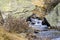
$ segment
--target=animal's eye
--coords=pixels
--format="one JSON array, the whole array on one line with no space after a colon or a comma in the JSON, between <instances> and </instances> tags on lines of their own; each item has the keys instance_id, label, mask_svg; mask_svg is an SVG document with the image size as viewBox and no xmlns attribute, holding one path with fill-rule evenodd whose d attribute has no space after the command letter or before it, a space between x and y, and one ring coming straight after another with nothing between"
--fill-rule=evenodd
<instances>
[{"instance_id":1,"label":"animal's eye","mask_svg":"<svg viewBox=\"0 0 60 40\"><path fill-rule=\"evenodd\" d=\"M36 22L39 23L41 22Z\"/></svg>"}]
</instances>

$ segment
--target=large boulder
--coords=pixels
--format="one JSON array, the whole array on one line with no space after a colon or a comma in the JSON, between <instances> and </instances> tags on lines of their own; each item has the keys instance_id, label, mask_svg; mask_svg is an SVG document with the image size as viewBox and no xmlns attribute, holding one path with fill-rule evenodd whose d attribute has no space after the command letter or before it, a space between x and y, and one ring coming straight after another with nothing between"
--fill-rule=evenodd
<instances>
[{"instance_id":1,"label":"large boulder","mask_svg":"<svg viewBox=\"0 0 60 40\"><path fill-rule=\"evenodd\" d=\"M24 9L31 10L35 9L34 8L34 4L33 6L32 3L30 1L24 0L0 0L0 10L3 11L14 11L18 10L22 12ZM3 3L4 3L4 4L3 5ZM31 6L32 6L32 7L31 8Z\"/></svg>"},{"instance_id":2,"label":"large boulder","mask_svg":"<svg viewBox=\"0 0 60 40\"><path fill-rule=\"evenodd\" d=\"M26 18L28 14L28 16L32 14L32 12L31 11L35 9L35 5L32 4L31 1L27 0L0 0L0 10L2 11L2 15L5 20L5 16L8 16L8 14L16 15L17 13L17 16L23 15L24 18L26 15ZM4 3L4 4L3 5L3 3ZM31 6L32 6L32 7L31 8Z\"/></svg>"},{"instance_id":3,"label":"large boulder","mask_svg":"<svg viewBox=\"0 0 60 40\"><path fill-rule=\"evenodd\" d=\"M47 19L51 26L55 26L56 28L56 25L59 29L60 23L60 2L48 15L46 15L46 19Z\"/></svg>"}]
</instances>

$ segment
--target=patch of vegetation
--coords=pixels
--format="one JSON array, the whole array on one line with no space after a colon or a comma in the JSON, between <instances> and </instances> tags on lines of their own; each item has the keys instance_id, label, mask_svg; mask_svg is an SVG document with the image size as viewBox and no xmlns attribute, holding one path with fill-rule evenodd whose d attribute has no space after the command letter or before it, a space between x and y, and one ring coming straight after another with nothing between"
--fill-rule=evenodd
<instances>
[{"instance_id":1,"label":"patch of vegetation","mask_svg":"<svg viewBox=\"0 0 60 40\"><path fill-rule=\"evenodd\" d=\"M5 28L0 27L0 40L27 40L27 38L21 36L23 36L22 33L19 37L18 35L14 33L10 33L5 30L3 29Z\"/></svg>"}]
</instances>

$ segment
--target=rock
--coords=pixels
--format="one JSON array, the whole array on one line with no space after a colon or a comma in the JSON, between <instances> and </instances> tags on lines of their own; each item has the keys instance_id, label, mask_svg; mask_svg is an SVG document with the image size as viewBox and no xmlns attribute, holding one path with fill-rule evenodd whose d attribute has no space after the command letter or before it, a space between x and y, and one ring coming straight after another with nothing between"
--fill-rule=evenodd
<instances>
[{"instance_id":1,"label":"rock","mask_svg":"<svg viewBox=\"0 0 60 40\"><path fill-rule=\"evenodd\" d=\"M37 33L36 34L36 35L38 39L36 40L40 39L39 40L43 39L41 40L48 40L55 39L60 37L60 31L55 31L57 30L51 31L53 30L49 31L44 31Z\"/></svg>"},{"instance_id":2,"label":"rock","mask_svg":"<svg viewBox=\"0 0 60 40\"><path fill-rule=\"evenodd\" d=\"M14 11L18 10L22 12L24 10L27 8L27 10L33 10L35 8L33 4L29 1L25 0L8 0L10 1L6 0L0 0L0 6L1 4L0 9L2 11ZM4 3L4 4L3 5L3 3ZM23 6L23 4L24 4L24 5ZM31 8L31 6L32 6L32 7Z\"/></svg>"},{"instance_id":3,"label":"rock","mask_svg":"<svg viewBox=\"0 0 60 40\"><path fill-rule=\"evenodd\" d=\"M60 25L59 26L60 22L60 2L50 13L49 12L47 16L46 14L46 19L47 19L51 26L54 26L57 27L55 26L59 27Z\"/></svg>"},{"instance_id":4,"label":"rock","mask_svg":"<svg viewBox=\"0 0 60 40\"><path fill-rule=\"evenodd\" d=\"M8 15L12 15L15 19L15 17L17 18L21 17L20 16L25 18L31 15L32 15L32 10L36 9L35 8L35 5L32 4L31 1L27 0L0 0L0 8L2 16L4 20L9 17L8 16ZM4 3L4 4L3 5L3 3ZM31 6L32 6L32 7L31 8Z\"/></svg>"},{"instance_id":5,"label":"rock","mask_svg":"<svg viewBox=\"0 0 60 40\"><path fill-rule=\"evenodd\" d=\"M51 39L54 40L60 40L60 38L54 38L56 39Z\"/></svg>"}]
</instances>

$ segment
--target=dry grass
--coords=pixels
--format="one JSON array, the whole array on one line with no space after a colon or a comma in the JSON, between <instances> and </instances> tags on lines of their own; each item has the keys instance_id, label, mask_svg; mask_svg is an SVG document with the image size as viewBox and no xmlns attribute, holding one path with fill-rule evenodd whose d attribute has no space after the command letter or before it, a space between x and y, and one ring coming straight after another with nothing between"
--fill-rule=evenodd
<instances>
[{"instance_id":1,"label":"dry grass","mask_svg":"<svg viewBox=\"0 0 60 40\"><path fill-rule=\"evenodd\" d=\"M6 31L2 27L0 27L0 40L27 40L27 38L24 37L23 35L19 36L17 34L10 33ZM22 37L23 36L23 37Z\"/></svg>"},{"instance_id":2,"label":"dry grass","mask_svg":"<svg viewBox=\"0 0 60 40\"><path fill-rule=\"evenodd\" d=\"M0 28L1 32L1 33L0 37L1 35L0 39L3 40L33 40L37 37L36 36L33 32L35 31L33 29L28 27L28 23L24 20L26 19L21 18L23 19L19 18L17 18L17 19L13 17L10 15L9 15L8 19L6 19L5 27L3 27L7 29L7 33L3 28L1 30ZM37 39L38 40L40 40L42 39L40 37L39 39ZM25 34L20 34L21 33L27 33ZM42 40L45 40L45 38L43 39ZM16 35L15 33L16 31ZM18 32L19 34L17 34ZM47 37L46 39L48 39ZM9 31L9 32L8 33L8 31ZM13 33L10 33L11 32Z\"/></svg>"},{"instance_id":3,"label":"dry grass","mask_svg":"<svg viewBox=\"0 0 60 40\"><path fill-rule=\"evenodd\" d=\"M29 27L28 28L28 23L24 20L26 19L18 18L17 19L11 16L9 16L7 20L6 18L5 28L9 30L8 31L12 32L16 32L19 33L28 31Z\"/></svg>"},{"instance_id":4,"label":"dry grass","mask_svg":"<svg viewBox=\"0 0 60 40\"><path fill-rule=\"evenodd\" d=\"M41 37L37 38L35 35L31 35L31 34L27 37L31 37L27 39L25 36L27 36L23 33L19 34L15 33L10 33L5 30L3 29L5 28L0 27L0 40L51 40L51 39L47 37L43 38L39 38Z\"/></svg>"},{"instance_id":5,"label":"dry grass","mask_svg":"<svg viewBox=\"0 0 60 40\"><path fill-rule=\"evenodd\" d=\"M10 15L9 16L7 20L6 18L6 21L4 25L5 27L4 28L8 31L14 33L19 33L18 35L23 36L25 34L20 35L20 33L25 33L27 33L25 35L28 40L29 40L28 37L31 38L33 37L29 37L34 34L33 33L33 29L28 27L28 24L25 19L21 18L17 18L17 19L13 17ZM11 33L11 35L12 35L12 34ZM14 35L14 34L13 33L13 35ZM31 34L32 35L30 35L30 34Z\"/></svg>"}]
</instances>

